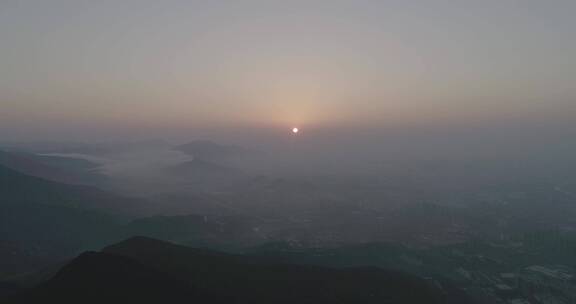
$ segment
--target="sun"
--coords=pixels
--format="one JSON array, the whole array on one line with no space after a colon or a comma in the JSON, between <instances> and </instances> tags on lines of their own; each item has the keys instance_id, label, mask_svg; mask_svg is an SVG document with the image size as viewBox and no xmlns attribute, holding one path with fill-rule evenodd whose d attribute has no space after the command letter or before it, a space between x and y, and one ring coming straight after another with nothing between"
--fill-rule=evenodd
<instances>
[{"instance_id":1,"label":"sun","mask_svg":"<svg viewBox=\"0 0 576 304\"><path fill-rule=\"evenodd\" d=\"M292 127L292 132L293 134L297 134L299 132L299 128L295 127L293 129Z\"/></svg>"}]
</instances>

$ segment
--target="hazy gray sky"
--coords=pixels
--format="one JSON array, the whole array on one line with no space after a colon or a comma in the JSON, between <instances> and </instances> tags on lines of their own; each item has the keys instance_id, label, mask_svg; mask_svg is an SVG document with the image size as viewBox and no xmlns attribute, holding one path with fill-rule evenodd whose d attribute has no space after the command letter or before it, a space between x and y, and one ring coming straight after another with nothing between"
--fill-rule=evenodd
<instances>
[{"instance_id":1,"label":"hazy gray sky","mask_svg":"<svg viewBox=\"0 0 576 304\"><path fill-rule=\"evenodd\" d=\"M530 1L482 0L371 1L365 0L280 1L106 0L91 1L73 0L0 0L0 136L23 136L93 132L100 130L129 133L136 130L166 130L248 128L317 128L360 127L395 128L467 123L478 124L507 121L552 122L576 120L576 1L566 0Z\"/></svg>"}]
</instances>

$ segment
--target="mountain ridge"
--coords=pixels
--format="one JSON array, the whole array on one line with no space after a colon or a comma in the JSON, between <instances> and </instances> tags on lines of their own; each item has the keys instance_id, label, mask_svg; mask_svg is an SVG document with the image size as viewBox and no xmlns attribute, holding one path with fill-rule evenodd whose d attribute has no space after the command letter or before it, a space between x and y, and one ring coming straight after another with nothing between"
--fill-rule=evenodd
<instances>
[{"instance_id":1,"label":"mountain ridge","mask_svg":"<svg viewBox=\"0 0 576 304\"><path fill-rule=\"evenodd\" d=\"M187 247L146 237L134 237L106 247L101 251L82 254L62 269L54 278L42 285L16 297L10 303L34 303L35 299L65 303L84 302L97 299L109 303L122 303L128 299L146 303L159 303L169 299L170 303L279 303L362 303L433 304L472 303L461 295L447 294L440 288L428 281L408 274L371 267L361 267L341 269L281 263L249 257Z\"/></svg>"}]
</instances>

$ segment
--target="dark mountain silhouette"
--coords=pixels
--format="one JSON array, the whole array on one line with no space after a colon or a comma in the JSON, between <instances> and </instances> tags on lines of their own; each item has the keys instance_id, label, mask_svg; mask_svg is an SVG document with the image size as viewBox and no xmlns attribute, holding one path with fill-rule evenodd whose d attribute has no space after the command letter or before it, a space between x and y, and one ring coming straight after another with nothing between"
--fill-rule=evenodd
<instances>
[{"instance_id":1,"label":"dark mountain silhouette","mask_svg":"<svg viewBox=\"0 0 576 304\"><path fill-rule=\"evenodd\" d=\"M42 266L54 262L42 256L38 256L34 249L26 248L18 242L14 241L8 241L0 240L0 275L11 275L18 274L21 272L26 272L33 271Z\"/></svg>"},{"instance_id":2,"label":"dark mountain silhouette","mask_svg":"<svg viewBox=\"0 0 576 304\"><path fill-rule=\"evenodd\" d=\"M36 288L18 296L8 303L78 303L118 303L133 302L158 303L162 302L177 303L365 303L397 303L401 304L422 303L469 303L466 298L449 294L425 280L399 272L370 268L335 269L309 266L282 264L247 256L225 254L213 251L190 248L143 237L136 237L105 248L101 253L86 253L77 258L65 267L52 279Z\"/></svg>"},{"instance_id":3,"label":"dark mountain silhouette","mask_svg":"<svg viewBox=\"0 0 576 304\"><path fill-rule=\"evenodd\" d=\"M165 300L171 303L182 303L186 300L194 298L194 289L186 282L142 264L136 260L121 256L95 252L88 252L81 255L62 268L55 276L29 293L18 296L14 299L6 301L16 303L160 303Z\"/></svg>"}]
</instances>

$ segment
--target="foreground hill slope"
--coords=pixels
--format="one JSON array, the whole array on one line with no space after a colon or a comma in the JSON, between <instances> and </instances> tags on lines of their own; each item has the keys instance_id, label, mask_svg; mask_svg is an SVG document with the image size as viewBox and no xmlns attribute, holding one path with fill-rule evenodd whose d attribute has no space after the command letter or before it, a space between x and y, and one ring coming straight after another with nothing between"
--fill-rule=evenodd
<instances>
[{"instance_id":1,"label":"foreground hill slope","mask_svg":"<svg viewBox=\"0 0 576 304\"><path fill-rule=\"evenodd\" d=\"M374 268L360 268L338 269L276 263L268 260L190 248L143 237L136 237L108 247L98 253L85 253L68 264L53 278L41 286L15 298L11 303L127 303L159 303L163 301L171 303L395 303L401 304L469 303L464 297L449 294L425 280L402 273Z\"/></svg>"}]
</instances>

